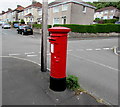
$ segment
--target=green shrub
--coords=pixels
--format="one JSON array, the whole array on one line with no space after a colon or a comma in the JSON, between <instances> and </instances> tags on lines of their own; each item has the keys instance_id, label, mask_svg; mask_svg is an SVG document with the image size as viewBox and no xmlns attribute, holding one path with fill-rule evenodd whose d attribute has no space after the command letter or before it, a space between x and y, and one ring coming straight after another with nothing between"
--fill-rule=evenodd
<instances>
[{"instance_id":1,"label":"green shrub","mask_svg":"<svg viewBox=\"0 0 120 107\"><path fill-rule=\"evenodd\" d=\"M63 26L61 27L66 27L70 28L72 32L83 33L106 33L115 32L119 33L120 32L119 28L120 30L120 25L116 24L112 24L111 23L107 24L102 24L88 25L84 25L70 24L55 24L54 27Z\"/></svg>"},{"instance_id":2,"label":"green shrub","mask_svg":"<svg viewBox=\"0 0 120 107\"><path fill-rule=\"evenodd\" d=\"M25 23L24 19L21 19L20 23L22 24L26 24Z\"/></svg>"},{"instance_id":3,"label":"green shrub","mask_svg":"<svg viewBox=\"0 0 120 107\"><path fill-rule=\"evenodd\" d=\"M115 22L119 20L120 19L106 19L102 21L104 22L102 23L106 23L104 24L109 23L113 23L114 25Z\"/></svg>"},{"instance_id":4,"label":"green shrub","mask_svg":"<svg viewBox=\"0 0 120 107\"><path fill-rule=\"evenodd\" d=\"M33 24L33 26L32 24L33 28L42 29L42 25L40 24ZM51 28L52 26L53 25L48 25L48 28Z\"/></svg>"},{"instance_id":5,"label":"green shrub","mask_svg":"<svg viewBox=\"0 0 120 107\"><path fill-rule=\"evenodd\" d=\"M19 21L14 21L12 22L14 26L15 23L19 23Z\"/></svg>"},{"instance_id":6,"label":"green shrub","mask_svg":"<svg viewBox=\"0 0 120 107\"><path fill-rule=\"evenodd\" d=\"M66 82L67 88L71 90L75 90L79 88L80 88L80 86L78 82L78 77L77 77L73 75L68 75L67 79L66 77Z\"/></svg>"}]
</instances>

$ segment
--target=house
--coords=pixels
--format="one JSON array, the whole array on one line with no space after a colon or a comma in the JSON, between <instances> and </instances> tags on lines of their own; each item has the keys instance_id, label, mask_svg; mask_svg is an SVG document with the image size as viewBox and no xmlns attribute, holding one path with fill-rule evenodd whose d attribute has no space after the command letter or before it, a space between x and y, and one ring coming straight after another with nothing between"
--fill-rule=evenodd
<instances>
[{"instance_id":1,"label":"house","mask_svg":"<svg viewBox=\"0 0 120 107\"><path fill-rule=\"evenodd\" d=\"M12 20L12 9L8 8L8 12L7 10L6 15L7 19L6 17L6 22L11 22Z\"/></svg>"},{"instance_id":2,"label":"house","mask_svg":"<svg viewBox=\"0 0 120 107\"><path fill-rule=\"evenodd\" d=\"M23 11L24 7L23 7L19 5L18 4L16 9L12 11L12 21L19 21L18 17L18 13L22 11Z\"/></svg>"},{"instance_id":3,"label":"house","mask_svg":"<svg viewBox=\"0 0 120 107\"><path fill-rule=\"evenodd\" d=\"M2 20L3 22L7 22L7 15L5 11L2 11Z\"/></svg>"},{"instance_id":4,"label":"house","mask_svg":"<svg viewBox=\"0 0 120 107\"><path fill-rule=\"evenodd\" d=\"M112 6L108 7L107 7L96 10L95 14L94 15L94 19L98 18L103 19L108 19L119 18L120 12L120 10Z\"/></svg>"},{"instance_id":5,"label":"house","mask_svg":"<svg viewBox=\"0 0 120 107\"><path fill-rule=\"evenodd\" d=\"M26 24L29 23L33 22L31 23L37 23L38 21L38 16L39 18L38 13L38 11L41 7L42 9L42 4L38 2L36 4L36 2L28 6L24 9L24 20Z\"/></svg>"},{"instance_id":6,"label":"house","mask_svg":"<svg viewBox=\"0 0 120 107\"><path fill-rule=\"evenodd\" d=\"M59 3L57 0L49 4L49 10L48 14L49 14L48 20L48 24L52 25L57 24L74 24L89 25L93 23L94 18L94 14L96 7L93 6L79 0L59 0Z\"/></svg>"}]
</instances>

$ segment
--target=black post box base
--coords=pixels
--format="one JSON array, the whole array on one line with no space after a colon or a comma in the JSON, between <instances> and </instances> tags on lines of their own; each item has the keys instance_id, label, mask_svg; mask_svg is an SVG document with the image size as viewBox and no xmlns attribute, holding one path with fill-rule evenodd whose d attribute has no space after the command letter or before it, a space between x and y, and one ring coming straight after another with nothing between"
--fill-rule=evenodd
<instances>
[{"instance_id":1,"label":"black post box base","mask_svg":"<svg viewBox=\"0 0 120 107\"><path fill-rule=\"evenodd\" d=\"M66 88L66 78L56 78L50 77L50 89L54 91L59 91L57 92L61 91L64 91Z\"/></svg>"}]
</instances>

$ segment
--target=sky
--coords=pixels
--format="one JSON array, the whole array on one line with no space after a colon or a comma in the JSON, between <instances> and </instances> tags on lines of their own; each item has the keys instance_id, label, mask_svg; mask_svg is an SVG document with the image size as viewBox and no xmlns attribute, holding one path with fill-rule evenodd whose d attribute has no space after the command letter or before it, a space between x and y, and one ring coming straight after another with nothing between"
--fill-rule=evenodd
<instances>
[{"instance_id":1,"label":"sky","mask_svg":"<svg viewBox=\"0 0 120 107\"><path fill-rule=\"evenodd\" d=\"M3 11L1 10L6 11L8 10L8 8L14 9L18 6L16 5L20 5L24 7L25 7L29 5L31 5L32 0L0 0L0 13ZM92 0L82 0L87 2L88 1L94 1ZM55 0L53 0L48 0L48 2L51 2ZM35 1L42 2L42 0L41 0L37 0ZM97 0L93 0L95 1Z\"/></svg>"}]
</instances>

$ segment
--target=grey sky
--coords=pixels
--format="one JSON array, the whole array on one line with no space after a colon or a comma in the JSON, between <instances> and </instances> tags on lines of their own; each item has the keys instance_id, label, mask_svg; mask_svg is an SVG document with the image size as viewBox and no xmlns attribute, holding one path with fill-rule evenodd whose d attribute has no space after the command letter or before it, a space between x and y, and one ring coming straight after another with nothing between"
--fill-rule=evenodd
<instances>
[{"instance_id":1,"label":"grey sky","mask_svg":"<svg viewBox=\"0 0 120 107\"><path fill-rule=\"evenodd\" d=\"M8 8L14 9L18 6L16 5L20 5L24 7L25 7L31 4L32 0L0 0L0 13L3 11L1 10L6 11L7 11ZM48 0L48 2L51 2L55 0L53 0ZM42 2L42 0L41 0L37 0L35 1ZM85 1L94 1L92 0L82 0ZM95 1L97 0L93 0Z\"/></svg>"}]
</instances>

